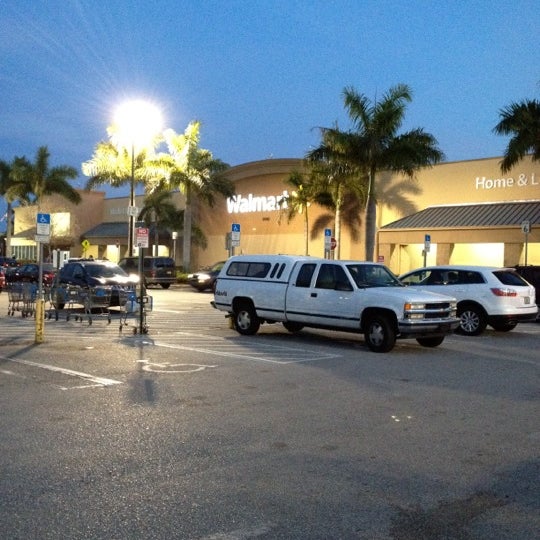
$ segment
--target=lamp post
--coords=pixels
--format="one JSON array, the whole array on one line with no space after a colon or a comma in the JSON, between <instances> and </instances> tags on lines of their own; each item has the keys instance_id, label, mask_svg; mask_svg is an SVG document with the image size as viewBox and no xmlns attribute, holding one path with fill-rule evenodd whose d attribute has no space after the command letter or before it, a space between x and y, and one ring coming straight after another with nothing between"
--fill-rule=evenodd
<instances>
[{"instance_id":1,"label":"lamp post","mask_svg":"<svg viewBox=\"0 0 540 540\"><path fill-rule=\"evenodd\" d=\"M131 154L130 197L128 211L129 220L128 241L128 256L134 256L134 231L135 219L138 213L138 209L135 205L135 154L146 148L150 147L154 138L161 130L162 124L161 113L155 105L142 100L134 100L123 103L116 111L114 120L116 144L119 148L129 149Z\"/></svg>"}]
</instances>

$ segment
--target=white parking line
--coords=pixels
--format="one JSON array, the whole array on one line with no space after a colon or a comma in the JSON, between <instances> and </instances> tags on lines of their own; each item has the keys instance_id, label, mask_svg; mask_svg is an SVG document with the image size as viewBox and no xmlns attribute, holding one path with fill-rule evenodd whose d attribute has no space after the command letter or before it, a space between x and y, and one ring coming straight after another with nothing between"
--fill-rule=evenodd
<instances>
[{"instance_id":1,"label":"white parking line","mask_svg":"<svg viewBox=\"0 0 540 540\"><path fill-rule=\"evenodd\" d=\"M89 381L101 386L109 386L119 384L124 384L120 381L99 377L89 374L55 366L44 364L42 364L26 360L18 359L2 356L0 354L0 359L14 363L22 364L64 374L69 376L81 378Z\"/></svg>"},{"instance_id":2,"label":"white parking line","mask_svg":"<svg viewBox=\"0 0 540 540\"><path fill-rule=\"evenodd\" d=\"M269 351L261 351L260 355L246 354L244 349L240 350L240 345L224 343L220 338L214 338L221 343L216 343L216 348L211 348L200 346L190 346L160 342L154 342L154 346L178 350L184 350L192 352L198 352L210 355L262 362L278 364L287 364L309 362L339 357L341 355L330 353L316 353L302 349L292 349L289 347L282 347L273 345L265 344L264 348L273 350L268 355ZM229 351L223 350L225 347L230 347Z\"/></svg>"}]
</instances>

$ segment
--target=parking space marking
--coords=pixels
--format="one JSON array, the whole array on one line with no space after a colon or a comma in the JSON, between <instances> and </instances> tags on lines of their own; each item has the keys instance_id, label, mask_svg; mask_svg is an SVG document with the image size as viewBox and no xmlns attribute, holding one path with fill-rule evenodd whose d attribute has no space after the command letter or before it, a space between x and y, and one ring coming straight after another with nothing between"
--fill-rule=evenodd
<instances>
[{"instance_id":1,"label":"parking space marking","mask_svg":"<svg viewBox=\"0 0 540 540\"><path fill-rule=\"evenodd\" d=\"M292 348L288 346L274 345L257 341L257 347L261 352L255 352L251 349L247 352L244 344L228 342L223 338L198 334L194 334L179 332L176 335L180 334L190 338L191 345L186 345L169 343L162 341L155 341L154 346L178 350L184 350L192 352L198 352L210 355L277 364L288 364L317 361L340 357L341 355L333 353L322 353L318 351L309 350L302 348ZM212 342L209 347L208 341ZM197 339L201 342L199 345Z\"/></svg>"},{"instance_id":2,"label":"parking space marking","mask_svg":"<svg viewBox=\"0 0 540 540\"><path fill-rule=\"evenodd\" d=\"M43 364L26 360L12 358L0 355L0 359L14 363L25 365L63 374L69 376L85 379L93 383L98 386L109 386L119 384L124 384L120 381L99 377L89 374L46 364Z\"/></svg>"}]
</instances>

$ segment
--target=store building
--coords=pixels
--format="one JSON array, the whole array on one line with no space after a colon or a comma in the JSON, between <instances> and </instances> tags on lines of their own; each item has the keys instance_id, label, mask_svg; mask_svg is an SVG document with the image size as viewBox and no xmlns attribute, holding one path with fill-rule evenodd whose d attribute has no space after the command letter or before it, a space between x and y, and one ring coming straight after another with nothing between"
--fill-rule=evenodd
<instances>
[{"instance_id":1,"label":"store building","mask_svg":"<svg viewBox=\"0 0 540 540\"><path fill-rule=\"evenodd\" d=\"M425 264L492 264L497 266L521 264L540 264L540 165L526 158L507 174L500 174L500 157L467 161L445 163L420 171L414 181L395 175L381 175L377 185L377 231L375 259L385 263L397 274ZM236 198L218 198L213 209L200 205L194 209L194 223L202 229L208 242L205 249L194 247L191 256L192 268L223 260L233 253L276 253L305 254L304 213L289 221L280 203L290 188L285 181L292 172L302 168L301 159L270 159L234 166L226 173L235 185ZM69 215L70 228L62 245L52 242L51 248L68 251L70 256L90 255L117 260L127 251L128 197L105 199L103 192L82 192L84 202L76 206L61 200L50 207L51 212ZM309 231L308 248L309 255L321 256L330 255L325 249L328 230L334 235L334 218L327 210L313 204L308 210ZM338 255L342 259L362 259L364 255L363 227L360 222L343 219ZM31 209L17 208L13 248L33 245ZM182 259L181 231L174 241L167 232L159 236L159 255L176 255L177 265ZM174 200L181 209L185 201L180 193L174 193ZM236 240L234 248L229 244L234 227ZM137 206L142 207L142 197L138 197Z\"/></svg>"}]
</instances>

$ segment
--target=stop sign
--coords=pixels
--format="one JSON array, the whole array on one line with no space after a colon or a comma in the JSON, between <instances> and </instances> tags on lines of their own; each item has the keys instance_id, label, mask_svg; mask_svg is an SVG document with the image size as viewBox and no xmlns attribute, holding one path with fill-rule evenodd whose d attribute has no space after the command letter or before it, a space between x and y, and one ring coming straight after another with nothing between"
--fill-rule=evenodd
<instances>
[{"instance_id":1,"label":"stop sign","mask_svg":"<svg viewBox=\"0 0 540 540\"><path fill-rule=\"evenodd\" d=\"M330 249L333 250L336 248L337 244L337 240L333 237L332 236L330 243Z\"/></svg>"}]
</instances>

